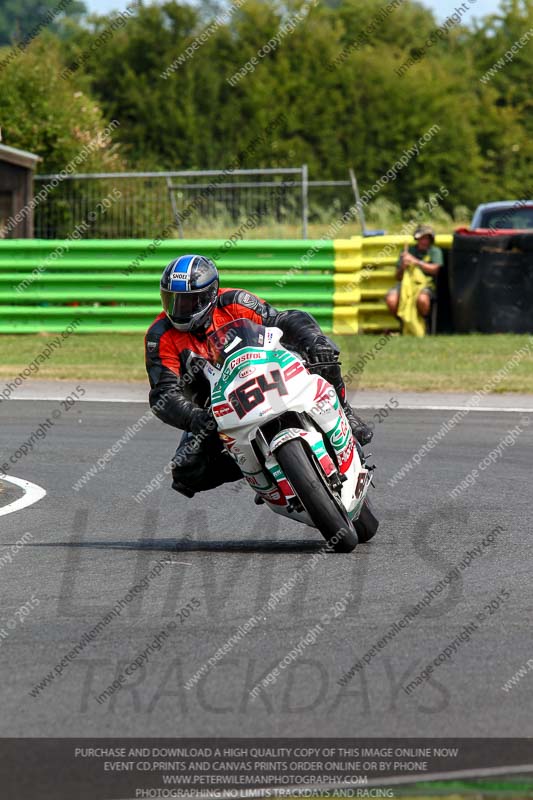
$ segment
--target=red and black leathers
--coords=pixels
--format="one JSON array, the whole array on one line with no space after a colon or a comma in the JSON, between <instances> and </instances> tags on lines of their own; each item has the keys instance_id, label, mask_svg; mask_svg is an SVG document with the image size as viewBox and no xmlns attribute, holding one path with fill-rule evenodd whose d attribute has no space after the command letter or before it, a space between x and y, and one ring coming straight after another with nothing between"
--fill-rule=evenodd
<instances>
[{"instance_id":1,"label":"red and black leathers","mask_svg":"<svg viewBox=\"0 0 533 800\"><path fill-rule=\"evenodd\" d=\"M312 316L305 312L297 310L278 311L266 302L242 289L220 289L210 326L203 333L181 332L174 328L164 313L159 314L145 336L146 365L151 388L149 398L151 409L163 422L186 431L181 440L173 460L173 488L191 498L195 492L208 490L228 481L238 480L242 475L237 465L221 444L212 418L203 410L209 395L209 385L203 374L201 361L208 356L207 335L230 321L245 317L259 324L279 327L283 332L283 343L312 361L323 361L328 363L317 363L313 369L334 385L355 435L362 442L359 431L370 433L362 421L355 417L346 399L346 393L339 364L335 363L339 350L323 333Z\"/></svg>"},{"instance_id":2,"label":"red and black leathers","mask_svg":"<svg viewBox=\"0 0 533 800\"><path fill-rule=\"evenodd\" d=\"M303 354L323 332L310 314L298 310L278 311L266 302L243 290L233 289L220 289L211 324L203 334L177 331L163 312L159 315L149 329L145 338L146 366L151 388L149 398L151 409L165 423L187 431L193 430L192 418L204 404L208 396L208 384L201 371L195 364L195 357L205 358L208 354L206 336L232 320L244 317L264 326L278 326L284 333L283 342ZM338 367L338 379L332 382L344 401L344 387ZM330 379L330 372L325 368Z\"/></svg>"}]
</instances>

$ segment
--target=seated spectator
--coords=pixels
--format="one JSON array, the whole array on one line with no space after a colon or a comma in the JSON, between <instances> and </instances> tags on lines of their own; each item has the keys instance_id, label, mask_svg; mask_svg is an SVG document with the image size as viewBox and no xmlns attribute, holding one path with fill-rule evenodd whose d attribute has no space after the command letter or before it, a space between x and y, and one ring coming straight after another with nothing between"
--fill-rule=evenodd
<instances>
[{"instance_id":1,"label":"seated spectator","mask_svg":"<svg viewBox=\"0 0 533 800\"><path fill-rule=\"evenodd\" d=\"M414 233L415 244L410 246L400 256L397 263L397 270L396 275L398 282L387 294L385 299L389 309L394 316L398 316L402 281L406 269L410 266L419 268L426 277L426 284L418 293L416 297L416 308L421 317L427 317L430 313L432 301L436 298L435 278L443 263L443 257L442 250L434 244L435 238L434 229L429 225L420 225Z\"/></svg>"}]
</instances>

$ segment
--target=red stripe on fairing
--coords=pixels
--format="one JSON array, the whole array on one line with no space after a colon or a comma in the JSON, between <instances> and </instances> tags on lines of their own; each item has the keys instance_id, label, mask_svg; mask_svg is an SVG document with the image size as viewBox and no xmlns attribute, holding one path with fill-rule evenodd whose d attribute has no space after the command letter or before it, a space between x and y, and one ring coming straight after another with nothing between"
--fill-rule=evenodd
<instances>
[{"instance_id":1,"label":"red stripe on fairing","mask_svg":"<svg viewBox=\"0 0 533 800\"><path fill-rule=\"evenodd\" d=\"M320 377L318 383L316 393L314 399L315 400L317 400L327 389L327 383L324 379Z\"/></svg>"},{"instance_id":2,"label":"red stripe on fairing","mask_svg":"<svg viewBox=\"0 0 533 800\"><path fill-rule=\"evenodd\" d=\"M335 471L335 467L334 463L328 454L326 454L320 458L319 462L325 473L328 476Z\"/></svg>"},{"instance_id":3,"label":"red stripe on fairing","mask_svg":"<svg viewBox=\"0 0 533 800\"><path fill-rule=\"evenodd\" d=\"M348 470L353 461L355 452L355 446L353 446L349 457L348 460L343 463L340 468L340 472L343 474Z\"/></svg>"},{"instance_id":4,"label":"red stripe on fairing","mask_svg":"<svg viewBox=\"0 0 533 800\"><path fill-rule=\"evenodd\" d=\"M287 479L279 479L278 484L280 490L286 498L294 497L295 495L294 491Z\"/></svg>"}]
</instances>

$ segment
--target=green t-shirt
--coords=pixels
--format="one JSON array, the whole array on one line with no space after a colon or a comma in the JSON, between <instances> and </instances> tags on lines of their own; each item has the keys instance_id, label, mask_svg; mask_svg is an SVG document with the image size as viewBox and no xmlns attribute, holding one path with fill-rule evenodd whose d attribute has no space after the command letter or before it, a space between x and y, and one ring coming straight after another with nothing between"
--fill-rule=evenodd
<instances>
[{"instance_id":1,"label":"green t-shirt","mask_svg":"<svg viewBox=\"0 0 533 800\"><path fill-rule=\"evenodd\" d=\"M418 244L408 246L408 252L416 258L427 263L437 264L442 267L443 263L443 254L441 248L431 244L430 249L424 252L418 249ZM435 281L433 276L426 275L430 281L429 286L435 290ZM401 255L400 255L397 262L397 266L400 267L401 261Z\"/></svg>"}]
</instances>

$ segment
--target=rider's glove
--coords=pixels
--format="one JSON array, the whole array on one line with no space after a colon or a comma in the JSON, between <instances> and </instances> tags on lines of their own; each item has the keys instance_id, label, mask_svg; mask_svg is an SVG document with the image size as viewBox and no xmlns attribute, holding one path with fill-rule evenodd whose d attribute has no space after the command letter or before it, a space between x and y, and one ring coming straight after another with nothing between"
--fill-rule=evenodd
<instances>
[{"instance_id":1,"label":"rider's glove","mask_svg":"<svg viewBox=\"0 0 533 800\"><path fill-rule=\"evenodd\" d=\"M338 351L336 351L329 340L324 335L318 335L313 342L307 349L310 364L330 364L337 361Z\"/></svg>"},{"instance_id":2,"label":"rider's glove","mask_svg":"<svg viewBox=\"0 0 533 800\"><path fill-rule=\"evenodd\" d=\"M216 422L211 412L209 411L198 408L193 411L190 422L190 431L195 435L202 433L207 435L215 430L216 426Z\"/></svg>"}]
</instances>

